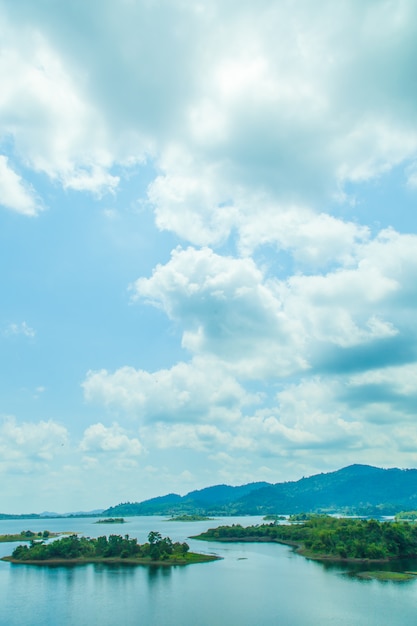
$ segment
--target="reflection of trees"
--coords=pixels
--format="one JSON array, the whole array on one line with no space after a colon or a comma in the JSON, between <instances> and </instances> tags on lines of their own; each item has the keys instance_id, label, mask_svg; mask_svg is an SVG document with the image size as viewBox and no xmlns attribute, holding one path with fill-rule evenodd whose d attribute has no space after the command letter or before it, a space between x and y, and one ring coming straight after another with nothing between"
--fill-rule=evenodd
<instances>
[{"instance_id":1,"label":"reflection of trees","mask_svg":"<svg viewBox=\"0 0 417 626\"><path fill-rule=\"evenodd\" d=\"M154 583L160 580L170 580L172 573L172 568L163 566L154 565L147 568L148 572L148 578L149 582Z\"/></svg>"}]
</instances>

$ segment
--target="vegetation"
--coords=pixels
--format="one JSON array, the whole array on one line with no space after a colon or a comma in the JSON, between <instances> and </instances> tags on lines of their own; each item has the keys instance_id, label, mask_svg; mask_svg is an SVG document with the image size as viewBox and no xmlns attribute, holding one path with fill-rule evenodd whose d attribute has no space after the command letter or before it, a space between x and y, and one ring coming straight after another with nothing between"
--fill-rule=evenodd
<instances>
[{"instance_id":1,"label":"vegetation","mask_svg":"<svg viewBox=\"0 0 417 626\"><path fill-rule=\"evenodd\" d=\"M254 515L299 514L308 510L316 513L370 516L395 515L398 511L417 510L417 469L402 470L394 468L390 469L383 469L366 465L352 465L337 471L315 475L295 481L274 484L264 483L253 483L237 487L218 485L191 492L183 496L172 494L137 503L120 504L105 511L103 515L112 516L145 515L195 515L210 516Z\"/></svg>"},{"instance_id":2,"label":"vegetation","mask_svg":"<svg viewBox=\"0 0 417 626\"><path fill-rule=\"evenodd\" d=\"M163 538L159 532L151 531L148 536L148 542L142 545L138 543L136 538L129 538L129 534L123 537L119 535L102 536L97 538L79 537L72 535L46 544L33 542L30 547L23 545L18 546L9 557L3 559L16 563L52 563L69 561L78 563L116 561L143 564L161 563L166 564L183 564L213 560L218 557L190 553L188 543L173 542L169 537Z\"/></svg>"},{"instance_id":3,"label":"vegetation","mask_svg":"<svg viewBox=\"0 0 417 626\"><path fill-rule=\"evenodd\" d=\"M323 559L336 559L383 560L417 556L417 526L406 523L388 522L380 522L373 520L336 518L325 516L312 516L309 520L300 523L285 525L268 524L246 527L240 525L224 526L209 530L195 538L216 541L267 541L285 543L298 546L304 555Z\"/></svg>"},{"instance_id":4,"label":"vegetation","mask_svg":"<svg viewBox=\"0 0 417 626\"><path fill-rule=\"evenodd\" d=\"M94 523L98 524L117 524L126 523L124 518L120 517L121 518L110 518L100 519Z\"/></svg>"},{"instance_id":5,"label":"vegetation","mask_svg":"<svg viewBox=\"0 0 417 626\"><path fill-rule=\"evenodd\" d=\"M395 520L398 521L410 521L414 522L417 521L417 511L413 510L415 511L404 511L400 512L395 515Z\"/></svg>"},{"instance_id":6,"label":"vegetation","mask_svg":"<svg viewBox=\"0 0 417 626\"><path fill-rule=\"evenodd\" d=\"M268 514L270 515L265 515L263 518L263 520L268 521L285 521L287 518L285 516L273 514Z\"/></svg>"},{"instance_id":7,"label":"vegetation","mask_svg":"<svg viewBox=\"0 0 417 626\"><path fill-rule=\"evenodd\" d=\"M403 572L381 571L366 571L355 573L355 577L368 580L372 580L373 579L382 581L405 582L416 578L416 574L411 572Z\"/></svg>"},{"instance_id":8,"label":"vegetation","mask_svg":"<svg viewBox=\"0 0 417 626\"><path fill-rule=\"evenodd\" d=\"M59 536L58 534L45 530L42 532L35 532L28 530L23 530L19 533L15 534L10 534L0 535L0 542L9 542L26 541L30 541L46 539Z\"/></svg>"},{"instance_id":9,"label":"vegetation","mask_svg":"<svg viewBox=\"0 0 417 626\"><path fill-rule=\"evenodd\" d=\"M292 523L297 522L304 522L316 517L321 516L323 516L323 514L311 513L298 513L289 516L288 521Z\"/></svg>"},{"instance_id":10,"label":"vegetation","mask_svg":"<svg viewBox=\"0 0 417 626\"><path fill-rule=\"evenodd\" d=\"M197 521L209 521L213 519L205 516L193 514L193 515L184 514L174 517L170 518L168 521L192 522Z\"/></svg>"}]
</instances>

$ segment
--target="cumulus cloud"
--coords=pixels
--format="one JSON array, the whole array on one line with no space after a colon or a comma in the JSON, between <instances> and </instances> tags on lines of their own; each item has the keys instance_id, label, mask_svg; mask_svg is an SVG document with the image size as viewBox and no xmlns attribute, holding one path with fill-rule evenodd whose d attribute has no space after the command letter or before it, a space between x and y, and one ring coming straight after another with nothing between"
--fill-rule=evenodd
<instances>
[{"instance_id":1,"label":"cumulus cloud","mask_svg":"<svg viewBox=\"0 0 417 626\"><path fill-rule=\"evenodd\" d=\"M209 420L221 419L227 421L239 418L241 406L258 401L257 395L248 393L219 363L196 359L189 364L179 363L168 370L162 370L152 373L128 367L121 368L112 373L105 370L89 372L83 384L85 396L90 401L100 402L110 406L123 408L126 412L144 420L180 421L197 421L203 418Z\"/></svg>"},{"instance_id":2,"label":"cumulus cloud","mask_svg":"<svg viewBox=\"0 0 417 626\"><path fill-rule=\"evenodd\" d=\"M28 216L35 216L41 211L42 207L35 193L9 165L8 159L5 155L0 155L0 204L6 208L21 214Z\"/></svg>"},{"instance_id":3,"label":"cumulus cloud","mask_svg":"<svg viewBox=\"0 0 417 626\"><path fill-rule=\"evenodd\" d=\"M100 193L118 186L118 178L110 173L115 158L109 149L106 126L100 113L83 94L83 78L80 74L74 75L57 50L53 48L38 28L28 25L11 23L3 14L0 24L3 49L0 61L0 75L3 87L0 102L1 140L12 144L16 161L21 161L27 169L47 174L50 178L59 181L64 187ZM34 192L9 166L4 156L0 159L0 182L4 192L2 200L5 205L27 215L33 215L39 212L40 204Z\"/></svg>"},{"instance_id":4,"label":"cumulus cloud","mask_svg":"<svg viewBox=\"0 0 417 626\"><path fill-rule=\"evenodd\" d=\"M416 237L385 230L375 237L353 242L345 265L323 274L296 274L280 281L258 267L253 259L220 256L208 248L175 249L168 264L156 266L151 278L139 278L131 288L134 300L143 299L161 309L182 327L183 345L191 354L190 362L176 364L172 368L151 373L126 366L111 373L105 370L90 372L83 384L86 398L132 414L144 421L178 423L178 429L161 427L158 442L184 441L182 426L186 424L188 440L195 446L206 446L205 433L188 425L206 423L221 428L212 435L228 447L254 450L274 446L305 449L331 446L331 442L354 450L364 435L360 423L383 420L378 404L365 400L382 394L387 400L385 413L391 405L388 396L391 392L393 406L409 405L412 399L392 388L394 376L389 386L362 381L360 376L408 366L415 362L417 343L414 315L416 296L415 275L417 270ZM301 382L291 388L300 418L305 413L309 421L298 424L287 423L288 403L282 408L286 393L281 394L279 409L270 411L271 384L284 384L291 375L298 376ZM360 402L364 405L359 418L352 421L348 410ZM261 380L266 393L249 393L249 384ZM313 378L318 375L329 377L329 387ZM223 432L222 425L228 422L241 426L230 426ZM338 378L347 377L349 384L342 384ZM260 407L255 415L250 413L256 404ZM309 398L302 410L302 397Z\"/></svg>"},{"instance_id":5,"label":"cumulus cloud","mask_svg":"<svg viewBox=\"0 0 417 626\"><path fill-rule=\"evenodd\" d=\"M289 460L306 455L340 466L339 449L378 460L393 441L399 451L414 439L410 415L415 397L411 389L417 352L416 320L417 237L364 225L369 217L354 199L363 182L377 181L397 167L410 194L417 188L417 124L415 80L417 6L410 2L306 0L192 3L116 2L106 0L58 6L51 0L0 2L1 59L0 130L1 151L0 168L1 201L5 207L25 215L37 215L43 203L23 176L36 171L65 189L101 194L116 191L124 175L139 164L151 163L156 174L140 198L153 208L156 226L179 237L184 244L147 276L141 276L130 286L134 301L158 307L177 327L189 359L156 371L128 366L90 371L83 384L86 400L106 405L112 413L136 416L144 426L139 439L121 426L89 425L78 448L88 466L97 467L99 455L108 454L134 465L148 443L160 450L185 447L223 461L257 454L265 474L264 458L278 456ZM29 448L45 429L51 441L58 436L57 425L15 425L2 435L12 441L26 433ZM26 323L10 325L7 334L33 336L34 331ZM39 443L42 454L53 454L53 448Z\"/></svg>"},{"instance_id":6,"label":"cumulus cloud","mask_svg":"<svg viewBox=\"0 0 417 626\"><path fill-rule=\"evenodd\" d=\"M240 5L236 15L222 10L222 25L216 22L219 6L211 12L212 24L201 34L208 48L215 39L217 44L210 58L199 59L204 81L196 85L182 137L161 150L160 165L163 172L149 188L149 196L156 208L157 223L196 244L215 245L228 236L233 227L253 245L263 208L258 202L247 203L247 194L264 192L274 213L285 217L289 207L306 204L314 208L331 198L346 199L345 185L375 178L415 156L417 145L415 126L414 94L408 73L414 62L415 48L412 23L416 9L405 3L395 8L382 1L371 5L352 2L336 6L329 2L321 2L319 11L307 3L265 3L255 8ZM291 221L302 222L305 209Z\"/></svg>"},{"instance_id":7,"label":"cumulus cloud","mask_svg":"<svg viewBox=\"0 0 417 626\"><path fill-rule=\"evenodd\" d=\"M162 308L173 319L181 321L185 328L183 335L183 346L195 354L208 353L228 363L234 370L255 378L273 372L278 376L306 367L305 361L300 357L299 346L305 337L296 320L285 316L283 306L275 287L266 280L262 272L250 258L238 259L218 255L208 248L200 249L175 250L168 264L156 268L151 278L137 280L133 287L135 298L141 297Z\"/></svg>"},{"instance_id":8,"label":"cumulus cloud","mask_svg":"<svg viewBox=\"0 0 417 626\"><path fill-rule=\"evenodd\" d=\"M415 101L412 74L416 49L413 26L417 10L410 2L393 5L382 0L372 3L346 2L337 4L322 0L319 10L306 0L297 3L266 0L259 5L213 2L209 7L173 2L168 6L149 3L112 2L90 3L74 12L45 0L34 5L26 0L3 8L2 30L5 53L1 73L4 87L0 109L3 131L13 138L16 153L31 167L61 181L64 186L95 191L114 189L119 182L111 167L153 158L161 172L149 187L149 200L154 204L158 227L172 230L195 245L216 245L236 229L248 240L249 213L254 223L259 219L259 204L246 205L242 226L241 205L247 194L266 193L277 214L297 205L317 208L322 201L345 196L345 183L368 180L415 159L417 148Z\"/></svg>"},{"instance_id":9,"label":"cumulus cloud","mask_svg":"<svg viewBox=\"0 0 417 626\"><path fill-rule=\"evenodd\" d=\"M61 452L68 443L68 432L65 427L51 420L36 422L19 422L13 417L3 417L0 424L0 450L1 464L7 469L18 473L29 472L43 464L52 462Z\"/></svg>"},{"instance_id":10,"label":"cumulus cloud","mask_svg":"<svg viewBox=\"0 0 417 626\"><path fill-rule=\"evenodd\" d=\"M144 453L144 449L138 438L131 438L127 435L125 430L116 423L109 427L104 426L102 423L97 423L88 427L85 431L79 447L82 452L93 454L101 453L121 455L129 457L137 457Z\"/></svg>"}]
</instances>

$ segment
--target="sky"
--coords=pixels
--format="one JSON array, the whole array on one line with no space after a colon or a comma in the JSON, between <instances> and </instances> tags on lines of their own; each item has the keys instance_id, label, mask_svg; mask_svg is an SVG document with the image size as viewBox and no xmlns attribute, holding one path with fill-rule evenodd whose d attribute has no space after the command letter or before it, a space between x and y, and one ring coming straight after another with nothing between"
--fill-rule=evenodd
<instances>
[{"instance_id":1,"label":"sky","mask_svg":"<svg viewBox=\"0 0 417 626\"><path fill-rule=\"evenodd\" d=\"M359 463L388 467L417 467L417 4L412 0L205 0L36 0L0 0L0 513L85 511L223 483L237 485L255 481L282 482Z\"/></svg>"}]
</instances>

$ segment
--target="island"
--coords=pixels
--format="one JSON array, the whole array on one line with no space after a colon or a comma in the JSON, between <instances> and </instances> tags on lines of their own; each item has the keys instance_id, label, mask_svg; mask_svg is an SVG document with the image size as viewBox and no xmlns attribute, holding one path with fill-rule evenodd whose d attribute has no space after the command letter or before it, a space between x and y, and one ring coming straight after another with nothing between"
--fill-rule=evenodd
<instances>
[{"instance_id":1,"label":"island","mask_svg":"<svg viewBox=\"0 0 417 626\"><path fill-rule=\"evenodd\" d=\"M191 522L200 521L211 521L214 519L212 518L195 514L183 514L171 518L166 521L170 521Z\"/></svg>"},{"instance_id":2,"label":"island","mask_svg":"<svg viewBox=\"0 0 417 626\"><path fill-rule=\"evenodd\" d=\"M54 533L48 530L41 531L35 532L28 530L23 530L18 533L14 534L8 534L0 535L0 542L8 542L31 541L47 539L57 537L65 533Z\"/></svg>"},{"instance_id":3,"label":"island","mask_svg":"<svg viewBox=\"0 0 417 626\"><path fill-rule=\"evenodd\" d=\"M222 526L208 530L193 538L207 541L226 542L236 541L243 542L276 542L293 546L296 551L308 558L323 561L331 561L369 563L387 563L404 558L417 558L417 526L406 522L380 522L374 519L356 519L336 518L324 515L309 515L305 521L279 525L275 523L244 527L240 525ZM414 577L416 572L404 572L402 577L398 572L389 571L377 572L368 571L366 577L383 578L392 580Z\"/></svg>"},{"instance_id":4,"label":"island","mask_svg":"<svg viewBox=\"0 0 417 626\"><path fill-rule=\"evenodd\" d=\"M189 552L189 547L187 543L174 542L168 537L163 538L159 532L151 531L148 536L148 542L144 544L139 544L136 538L129 538L129 534L123 537L119 535L102 536L97 538L81 537L74 535L67 536L49 543L34 543L30 546L22 545L16 547L11 556L2 557L2 560L17 564L40 565L77 565L91 563L116 563L146 565L184 565L219 560L217 556Z\"/></svg>"},{"instance_id":5,"label":"island","mask_svg":"<svg viewBox=\"0 0 417 626\"><path fill-rule=\"evenodd\" d=\"M126 523L126 520L122 517L118 518L110 518L100 519L94 523L98 524L121 524Z\"/></svg>"},{"instance_id":6,"label":"island","mask_svg":"<svg viewBox=\"0 0 417 626\"><path fill-rule=\"evenodd\" d=\"M396 514L395 516L395 520L397 521L401 521L416 522L417 520L417 511L413 510L411 511L402 511Z\"/></svg>"}]
</instances>

